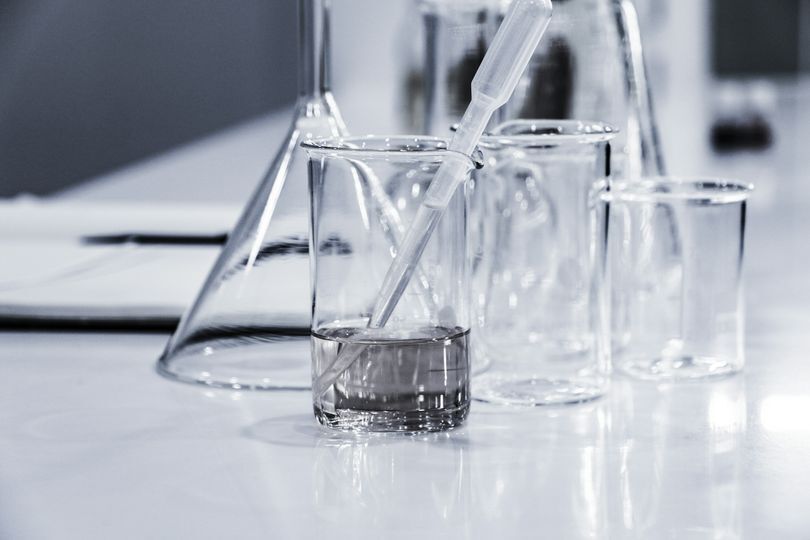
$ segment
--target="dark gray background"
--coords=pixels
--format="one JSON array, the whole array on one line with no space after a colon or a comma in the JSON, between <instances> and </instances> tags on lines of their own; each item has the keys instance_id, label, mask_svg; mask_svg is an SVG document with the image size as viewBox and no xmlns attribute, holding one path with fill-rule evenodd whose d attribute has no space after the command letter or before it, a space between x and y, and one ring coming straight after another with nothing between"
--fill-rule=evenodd
<instances>
[{"instance_id":1,"label":"dark gray background","mask_svg":"<svg viewBox=\"0 0 810 540\"><path fill-rule=\"evenodd\" d=\"M801 2L807 0L713 0L712 17L712 26L714 33L712 63L714 72L722 76L758 76L765 75L782 76L798 72L800 64L800 44L799 39Z\"/></svg>"},{"instance_id":2,"label":"dark gray background","mask_svg":"<svg viewBox=\"0 0 810 540\"><path fill-rule=\"evenodd\" d=\"M45 194L292 102L296 94L297 0L0 0L0 197L23 192ZM724 76L782 76L796 72L810 38L799 36L798 9L809 0L706 0L706 6L712 5L713 39L712 55L714 71ZM372 23L353 16L350 21L359 28L337 28L345 34L373 32ZM672 0L637 0L656 10L656 3Z\"/></svg>"},{"instance_id":3,"label":"dark gray background","mask_svg":"<svg viewBox=\"0 0 810 540\"><path fill-rule=\"evenodd\" d=\"M0 197L20 192L45 193L167 148L292 101L296 92L296 1L289 0L0 0Z\"/></svg>"}]
</instances>

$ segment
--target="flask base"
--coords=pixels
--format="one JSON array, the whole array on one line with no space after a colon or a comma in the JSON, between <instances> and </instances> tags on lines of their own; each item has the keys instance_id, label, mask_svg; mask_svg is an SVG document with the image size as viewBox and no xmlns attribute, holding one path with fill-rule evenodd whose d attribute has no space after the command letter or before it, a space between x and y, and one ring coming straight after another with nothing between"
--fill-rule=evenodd
<instances>
[{"instance_id":1,"label":"flask base","mask_svg":"<svg viewBox=\"0 0 810 540\"><path fill-rule=\"evenodd\" d=\"M568 378L551 378L502 374L486 374L473 380L473 398L479 401L499 405L526 407L572 404L590 401L601 397L605 392L605 381L598 377Z\"/></svg>"},{"instance_id":2,"label":"flask base","mask_svg":"<svg viewBox=\"0 0 810 540\"><path fill-rule=\"evenodd\" d=\"M654 381L684 381L723 378L731 376L742 370L742 363L735 358L716 356L701 356L684 355L675 357L664 356L656 358L642 357L631 357L619 358L616 362L616 371L631 378Z\"/></svg>"}]
</instances>

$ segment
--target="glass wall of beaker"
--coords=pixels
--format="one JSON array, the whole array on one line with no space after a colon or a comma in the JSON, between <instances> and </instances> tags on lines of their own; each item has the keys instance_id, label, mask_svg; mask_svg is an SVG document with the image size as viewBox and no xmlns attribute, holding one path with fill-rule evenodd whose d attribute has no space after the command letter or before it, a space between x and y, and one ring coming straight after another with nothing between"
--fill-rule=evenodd
<instances>
[{"instance_id":1,"label":"glass wall of beaker","mask_svg":"<svg viewBox=\"0 0 810 540\"><path fill-rule=\"evenodd\" d=\"M492 366L474 379L473 391L476 399L513 406L529 406L582 402L598 397L606 391L608 368L606 293L603 283L605 245L597 213L600 191L606 188L610 175L612 127L605 124L568 121L518 120L502 124L481 140L486 166L475 174L474 202L475 244L478 250L474 258L475 353Z\"/></svg>"},{"instance_id":2,"label":"glass wall of beaker","mask_svg":"<svg viewBox=\"0 0 810 540\"><path fill-rule=\"evenodd\" d=\"M366 137L309 141L312 209L311 255L313 272L312 363L314 408L317 419L326 426L363 431L434 431L459 425L466 418L469 407L470 352L469 261L467 254L467 188L458 189L444 212L415 267L414 277L402 292L392 314L382 326L372 324L372 313L392 261L396 260L403 236L414 224L429 185L442 163L451 159L464 161L468 174L475 164L469 157L447 150L445 141L429 137Z\"/></svg>"}]
</instances>

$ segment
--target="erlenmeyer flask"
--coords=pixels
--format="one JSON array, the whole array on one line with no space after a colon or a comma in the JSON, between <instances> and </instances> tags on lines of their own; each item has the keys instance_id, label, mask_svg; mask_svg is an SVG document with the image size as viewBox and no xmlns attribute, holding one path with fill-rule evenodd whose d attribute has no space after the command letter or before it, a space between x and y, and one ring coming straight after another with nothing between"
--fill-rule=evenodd
<instances>
[{"instance_id":1,"label":"erlenmeyer flask","mask_svg":"<svg viewBox=\"0 0 810 540\"><path fill-rule=\"evenodd\" d=\"M346 135L345 128L329 89L329 47L328 0L299 0L299 95L291 128L268 172L253 195L193 305L185 315L158 363L158 371L171 378L215 386L248 389L309 388L311 380L309 331L311 311L309 287L307 155L299 143L308 138Z\"/></svg>"},{"instance_id":2,"label":"erlenmeyer flask","mask_svg":"<svg viewBox=\"0 0 810 540\"><path fill-rule=\"evenodd\" d=\"M515 119L559 119L608 122L620 130L614 144L614 176L634 178L643 175L660 175L665 173L643 57L637 16L631 0L555 0L553 17L547 32L514 95L493 119L493 125ZM472 77L511 0L421 0L425 38L424 84L425 110L425 132L445 137L449 128L461 118L468 95Z\"/></svg>"}]
</instances>

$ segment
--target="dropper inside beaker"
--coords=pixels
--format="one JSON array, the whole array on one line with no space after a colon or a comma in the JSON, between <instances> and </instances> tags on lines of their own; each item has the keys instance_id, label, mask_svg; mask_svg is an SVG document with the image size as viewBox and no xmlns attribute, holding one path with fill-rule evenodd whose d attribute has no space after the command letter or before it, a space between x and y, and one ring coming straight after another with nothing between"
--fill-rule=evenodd
<instances>
[{"instance_id":1,"label":"dropper inside beaker","mask_svg":"<svg viewBox=\"0 0 810 540\"><path fill-rule=\"evenodd\" d=\"M510 98L550 21L552 9L550 0L515 0L510 7L472 82L472 99L448 147L448 157L441 165L432 181L402 244L387 273L371 314L368 326L372 330L384 327L393 312L419 264L419 260L453 194L464 181L468 172L464 157L472 154L493 113ZM361 352L361 347L349 345L343 349L331 365L313 381L313 396L321 396L333 385L339 376L355 362Z\"/></svg>"}]
</instances>

